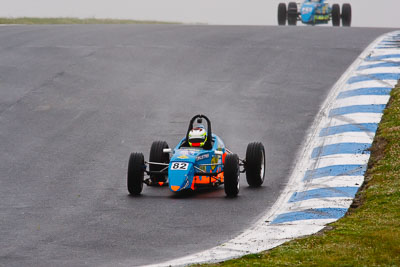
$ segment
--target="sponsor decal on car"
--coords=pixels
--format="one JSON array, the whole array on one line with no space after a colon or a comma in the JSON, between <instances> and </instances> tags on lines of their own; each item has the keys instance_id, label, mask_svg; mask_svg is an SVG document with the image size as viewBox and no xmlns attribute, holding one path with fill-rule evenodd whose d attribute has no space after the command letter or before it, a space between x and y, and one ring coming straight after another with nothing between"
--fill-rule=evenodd
<instances>
[{"instance_id":1,"label":"sponsor decal on car","mask_svg":"<svg viewBox=\"0 0 400 267\"><path fill-rule=\"evenodd\" d=\"M313 8L311 7L303 7L302 12L303 14L307 14L312 12L313 10Z\"/></svg>"},{"instance_id":2,"label":"sponsor decal on car","mask_svg":"<svg viewBox=\"0 0 400 267\"><path fill-rule=\"evenodd\" d=\"M203 154L201 155L196 157L196 161L205 160L203 159L208 159L210 156L210 154Z\"/></svg>"},{"instance_id":3,"label":"sponsor decal on car","mask_svg":"<svg viewBox=\"0 0 400 267\"><path fill-rule=\"evenodd\" d=\"M196 155L194 154L198 153L199 150L193 149L184 149L183 151L183 149L179 151L179 154L188 155Z\"/></svg>"},{"instance_id":4,"label":"sponsor decal on car","mask_svg":"<svg viewBox=\"0 0 400 267\"><path fill-rule=\"evenodd\" d=\"M325 20L329 19L329 15L316 15L315 18L315 20Z\"/></svg>"},{"instance_id":5,"label":"sponsor decal on car","mask_svg":"<svg viewBox=\"0 0 400 267\"><path fill-rule=\"evenodd\" d=\"M212 165L213 164L217 164L218 162L218 156L214 156L211 160ZM214 169L217 167L214 165L210 167L212 168L211 169L214 171Z\"/></svg>"}]
</instances>

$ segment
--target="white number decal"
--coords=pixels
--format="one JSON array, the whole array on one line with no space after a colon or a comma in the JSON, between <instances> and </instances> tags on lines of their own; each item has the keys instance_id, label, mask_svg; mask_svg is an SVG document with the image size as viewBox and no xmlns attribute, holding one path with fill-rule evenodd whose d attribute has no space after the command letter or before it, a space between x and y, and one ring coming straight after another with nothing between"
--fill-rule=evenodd
<instances>
[{"instance_id":1,"label":"white number decal","mask_svg":"<svg viewBox=\"0 0 400 267\"><path fill-rule=\"evenodd\" d=\"M187 170L189 165L188 163L182 162L174 162L173 164L172 162L171 169L172 170Z\"/></svg>"}]
</instances>

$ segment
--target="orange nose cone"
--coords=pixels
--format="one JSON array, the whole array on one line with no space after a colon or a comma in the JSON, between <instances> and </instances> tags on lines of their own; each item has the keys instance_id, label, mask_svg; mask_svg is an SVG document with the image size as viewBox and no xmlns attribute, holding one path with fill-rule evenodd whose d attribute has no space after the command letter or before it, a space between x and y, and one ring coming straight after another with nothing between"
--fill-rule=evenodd
<instances>
[{"instance_id":1,"label":"orange nose cone","mask_svg":"<svg viewBox=\"0 0 400 267\"><path fill-rule=\"evenodd\" d=\"M175 191L179 190L180 186L171 186L171 188L174 192Z\"/></svg>"}]
</instances>

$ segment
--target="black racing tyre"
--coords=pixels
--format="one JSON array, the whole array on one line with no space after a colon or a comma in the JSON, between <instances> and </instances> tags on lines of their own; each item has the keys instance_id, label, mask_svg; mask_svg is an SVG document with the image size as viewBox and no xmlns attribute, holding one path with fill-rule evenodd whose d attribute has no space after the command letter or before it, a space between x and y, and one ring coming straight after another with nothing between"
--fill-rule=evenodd
<instances>
[{"instance_id":1,"label":"black racing tyre","mask_svg":"<svg viewBox=\"0 0 400 267\"><path fill-rule=\"evenodd\" d=\"M280 3L278 6L278 25L282 26L286 25L287 14L287 10L286 5L285 3Z\"/></svg>"},{"instance_id":2,"label":"black racing tyre","mask_svg":"<svg viewBox=\"0 0 400 267\"><path fill-rule=\"evenodd\" d=\"M339 26L340 26L340 17L341 19L340 10L340 6L337 4L333 4L332 7L332 25L336 27Z\"/></svg>"},{"instance_id":3,"label":"black racing tyre","mask_svg":"<svg viewBox=\"0 0 400 267\"><path fill-rule=\"evenodd\" d=\"M298 15L297 4L294 2L290 2L288 6L288 12L287 10L288 18L288 25L294 26L297 25L297 19Z\"/></svg>"},{"instance_id":4,"label":"black racing tyre","mask_svg":"<svg viewBox=\"0 0 400 267\"><path fill-rule=\"evenodd\" d=\"M342 25L345 27L349 27L351 26L352 14L351 5L347 3L346 3L342 5Z\"/></svg>"},{"instance_id":5,"label":"black racing tyre","mask_svg":"<svg viewBox=\"0 0 400 267\"><path fill-rule=\"evenodd\" d=\"M235 197L237 196L239 192L240 182L240 174L239 159L237 155L235 154L228 154L225 159L224 170L224 188L225 192L228 197Z\"/></svg>"},{"instance_id":6,"label":"black racing tyre","mask_svg":"<svg viewBox=\"0 0 400 267\"><path fill-rule=\"evenodd\" d=\"M170 160L169 154L163 152L163 149L168 148L168 144L164 141L154 141L151 146L149 160L151 162L160 163L164 163L168 164ZM152 182L166 182L166 175L162 174L154 174L150 175ZM152 171L160 171L165 168L165 166L152 164L149 164L149 170Z\"/></svg>"},{"instance_id":7,"label":"black racing tyre","mask_svg":"<svg viewBox=\"0 0 400 267\"><path fill-rule=\"evenodd\" d=\"M258 187L262 185L264 181L265 175L265 150L263 144L259 142L254 142L249 144L248 144L246 152L245 166L246 172L246 179L249 185L253 187Z\"/></svg>"},{"instance_id":8,"label":"black racing tyre","mask_svg":"<svg viewBox=\"0 0 400 267\"><path fill-rule=\"evenodd\" d=\"M145 169L144 157L142 153L131 153L129 160L128 166L127 179L127 186L128 190L131 195L139 195L141 192L143 188L144 171Z\"/></svg>"}]
</instances>

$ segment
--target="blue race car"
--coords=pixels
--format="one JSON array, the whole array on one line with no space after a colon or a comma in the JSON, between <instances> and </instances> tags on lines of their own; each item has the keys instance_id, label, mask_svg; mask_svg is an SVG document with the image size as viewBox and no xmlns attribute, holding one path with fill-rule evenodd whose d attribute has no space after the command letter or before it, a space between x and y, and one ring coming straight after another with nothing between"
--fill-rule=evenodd
<instances>
[{"instance_id":1,"label":"blue race car","mask_svg":"<svg viewBox=\"0 0 400 267\"><path fill-rule=\"evenodd\" d=\"M342 14L340 11L340 6L337 4L333 4L332 7L327 3L323 0L305 0L302 4L293 2L290 2L287 8L285 3L280 3L278 6L278 25L285 25L287 20L289 25L296 25L298 20L304 24L311 25L326 24L332 19L332 26L340 26L340 21L342 21L342 25L349 27L351 26L351 22L352 14L351 5L347 3L342 5Z\"/></svg>"},{"instance_id":2,"label":"blue race car","mask_svg":"<svg viewBox=\"0 0 400 267\"><path fill-rule=\"evenodd\" d=\"M199 114L193 117L190 122L186 135L174 149L170 149L168 145L165 141L153 141L150 151L149 161L145 161L142 153L132 153L129 158L127 177L127 186L128 190L131 195L138 195L142 192L143 184L150 186L164 186L168 185L172 192L177 193L191 191L202 188L210 188L217 187L223 184L225 192L228 197L235 197L239 192L239 184L240 173L246 173L246 178L249 185L253 187L260 187L264 181L265 173L265 150L263 144L259 142L255 142L248 144L245 159L241 159L235 154L228 150L221 139L211 131L211 121L204 115ZM207 121L207 128L201 124L203 119ZM150 176L145 179L144 174Z\"/></svg>"}]
</instances>

